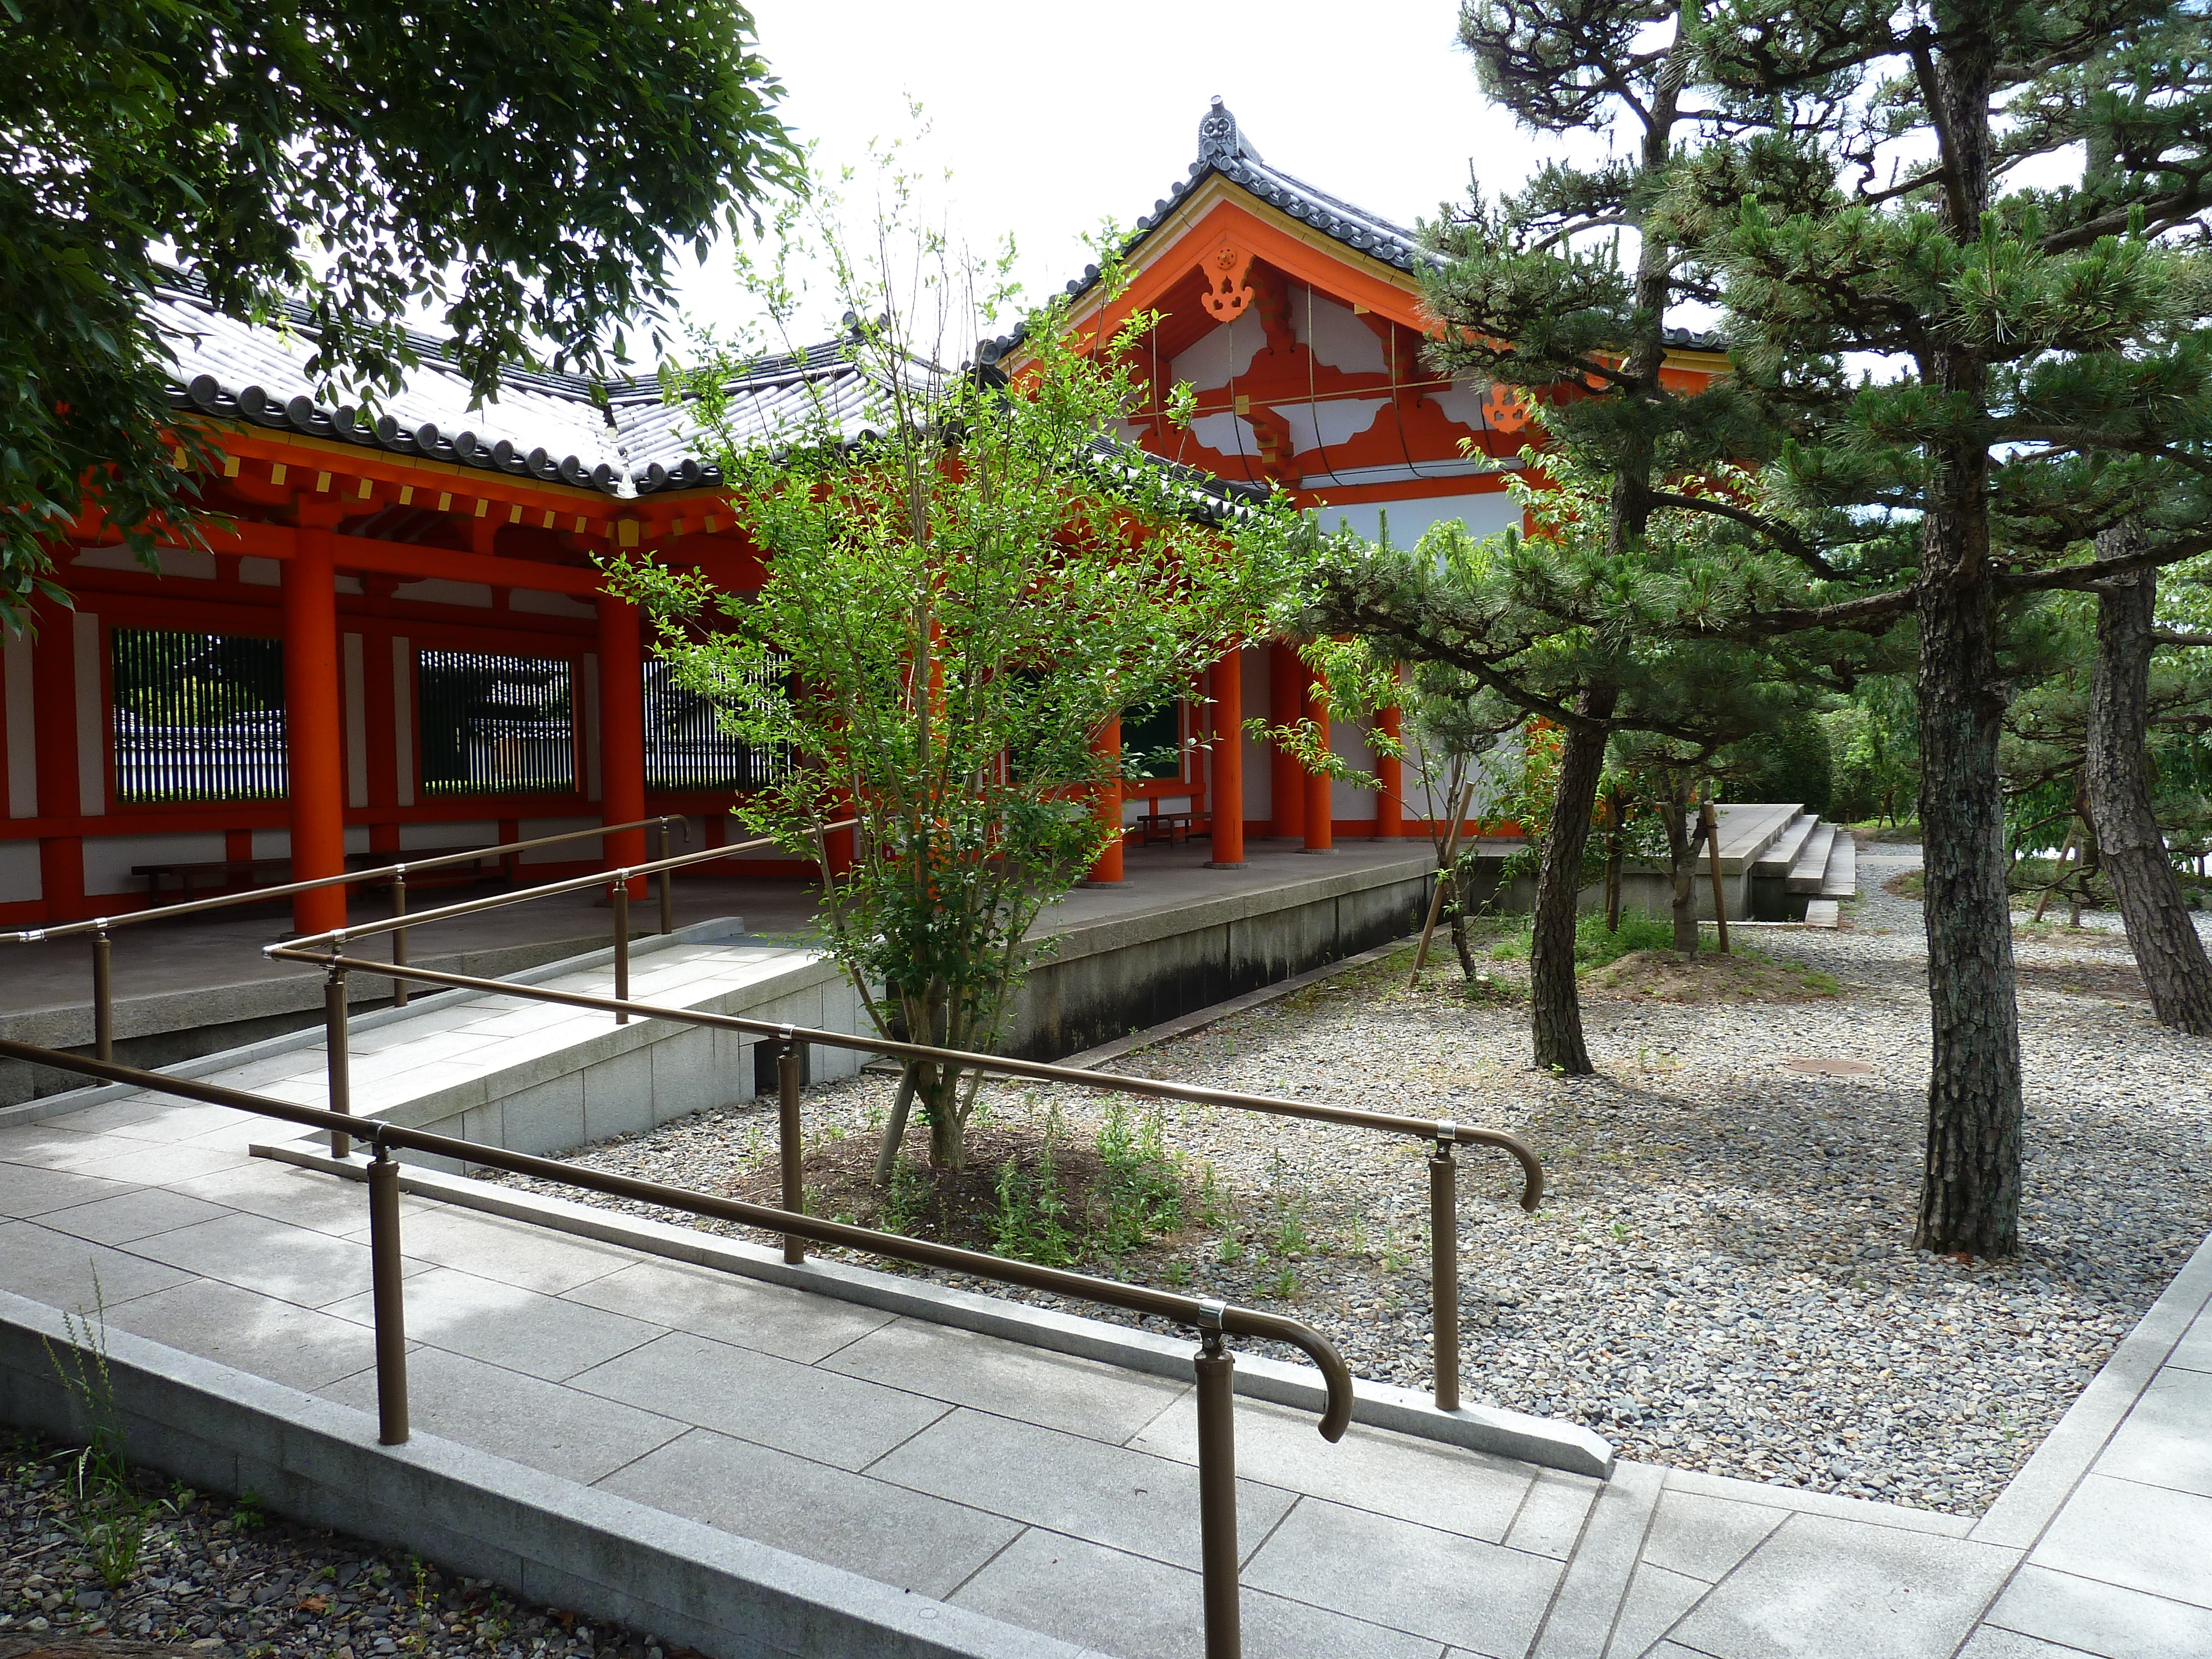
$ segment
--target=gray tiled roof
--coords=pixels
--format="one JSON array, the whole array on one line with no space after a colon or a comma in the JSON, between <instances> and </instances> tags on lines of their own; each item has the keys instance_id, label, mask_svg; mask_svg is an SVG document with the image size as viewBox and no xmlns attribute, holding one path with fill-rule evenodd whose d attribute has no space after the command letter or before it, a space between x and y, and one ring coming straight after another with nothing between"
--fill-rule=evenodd
<instances>
[{"instance_id":1,"label":"gray tiled roof","mask_svg":"<svg viewBox=\"0 0 2212 1659\"><path fill-rule=\"evenodd\" d=\"M398 393L380 398L373 416L356 405L319 403L307 364L315 348L304 306L287 305L271 323L248 325L216 311L191 277L178 275L157 290L152 313L176 357L171 406L221 418L586 488L623 498L720 482L720 469L702 459L688 410L666 403L656 381L630 380L600 387L584 375L525 368L503 372L497 399L471 410L471 386L442 339L410 331L408 342L420 360ZM729 383L728 414L738 437L768 442L810 425L824 413L848 440L866 436L875 392L841 339L752 363Z\"/></svg>"},{"instance_id":2,"label":"gray tiled roof","mask_svg":"<svg viewBox=\"0 0 2212 1659\"><path fill-rule=\"evenodd\" d=\"M1135 233L1122 245L1125 256L1139 248L1177 204L1209 178L1218 175L1352 250L1410 272L1442 264L1441 256L1422 246L1415 233L1322 190L1265 162L1218 95L1200 123L1198 158L1149 214L1137 219ZM1668 344L1687 349L1717 350L1725 349L1716 335L1671 326L1664 331ZM1063 286L1066 296L1078 298L1097 283L1099 268L1094 264ZM1001 339L986 343L982 354L992 362L1019 343L1024 331L1018 330Z\"/></svg>"}]
</instances>

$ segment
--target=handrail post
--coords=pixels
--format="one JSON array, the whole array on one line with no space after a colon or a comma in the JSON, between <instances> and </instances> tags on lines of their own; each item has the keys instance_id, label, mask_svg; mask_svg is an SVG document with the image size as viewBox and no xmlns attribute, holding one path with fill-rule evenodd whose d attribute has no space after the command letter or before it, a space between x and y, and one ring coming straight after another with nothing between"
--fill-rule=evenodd
<instances>
[{"instance_id":1,"label":"handrail post","mask_svg":"<svg viewBox=\"0 0 2212 1659\"><path fill-rule=\"evenodd\" d=\"M1435 1405L1439 1411L1457 1411L1460 1402L1459 1298L1455 1147L1455 1125L1447 1121L1437 1125L1433 1151L1429 1159L1431 1249L1432 1335Z\"/></svg>"},{"instance_id":2,"label":"handrail post","mask_svg":"<svg viewBox=\"0 0 2212 1659\"><path fill-rule=\"evenodd\" d=\"M657 857L661 865L658 876L659 916L659 933L663 935L672 934L674 929L672 883L672 873L665 863L671 855L668 819L664 817L658 827Z\"/></svg>"},{"instance_id":3,"label":"handrail post","mask_svg":"<svg viewBox=\"0 0 2212 1659\"><path fill-rule=\"evenodd\" d=\"M94 1028L96 1058L105 1061L113 1061L113 1019L112 983L111 941L104 917L93 933Z\"/></svg>"},{"instance_id":4,"label":"handrail post","mask_svg":"<svg viewBox=\"0 0 2212 1659\"><path fill-rule=\"evenodd\" d=\"M613 914L614 994L617 1001L629 1000L629 871L618 871L611 896ZM615 1016L617 1025L627 1024L629 1016L626 1012L618 1012Z\"/></svg>"},{"instance_id":5,"label":"handrail post","mask_svg":"<svg viewBox=\"0 0 2212 1659\"><path fill-rule=\"evenodd\" d=\"M794 1213L804 1213L803 1146L800 1108L802 1050L799 1044L787 1035L777 1042L779 1097L778 1121L782 1208ZM798 1235L786 1234L783 1244L785 1262L795 1265L805 1261L805 1242Z\"/></svg>"},{"instance_id":6,"label":"handrail post","mask_svg":"<svg viewBox=\"0 0 2212 1659\"><path fill-rule=\"evenodd\" d=\"M329 1110L343 1115L351 1115L348 1039L347 969L334 964L326 969L325 1000L325 1040ZM344 1131L332 1131L331 1138L331 1157L343 1158L350 1157L351 1139Z\"/></svg>"},{"instance_id":7,"label":"handrail post","mask_svg":"<svg viewBox=\"0 0 2212 1659\"><path fill-rule=\"evenodd\" d=\"M404 1443L410 1437L407 1366L400 1228L398 1166L378 1133L374 1159L368 1171L380 1443L387 1446Z\"/></svg>"},{"instance_id":8,"label":"handrail post","mask_svg":"<svg viewBox=\"0 0 2212 1659\"><path fill-rule=\"evenodd\" d=\"M408 911L404 864L393 866L392 893L392 915L395 919L404 917ZM407 928L402 926L392 931L392 959L396 967L404 968L409 965ZM405 979L395 976L393 980L393 1006L399 1007L409 1006L410 985Z\"/></svg>"},{"instance_id":9,"label":"handrail post","mask_svg":"<svg viewBox=\"0 0 2212 1659\"><path fill-rule=\"evenodd\" d=\"M1195 1370L1205 1659L1241 1659L1241 1619L1234 1430L1233 1356L1224 1347L1221 1322L1224 1304L1210 1299L1202 1304L1201 1350L1193 1359Z\"/></svg>"}]
</instances>

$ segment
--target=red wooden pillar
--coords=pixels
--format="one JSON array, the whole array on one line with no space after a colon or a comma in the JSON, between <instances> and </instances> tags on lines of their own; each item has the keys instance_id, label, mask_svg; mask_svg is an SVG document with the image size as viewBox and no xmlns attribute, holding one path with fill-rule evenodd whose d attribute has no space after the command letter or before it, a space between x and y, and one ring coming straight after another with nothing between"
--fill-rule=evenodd
<instances>
[{"instance_id":1,"label":"red wooden pillar","mask_svg":"<svg viewBox=\"0 0 2212 1659\"><path fill-rule=\"evenodd\" d=\"M76 820L82 813L77 749L79 732L76 697L76 653L73 611L42 598L33 603L38 631L33 646L32 678L37 811L42 819ZM46 836L40 841L42 915L49 923L73 920L86 914L82 837L75 835Z\"/></svg>"},{"instance_id":2,"label":"red wooden pillar","mask_svg":"<svg viewBox=\"0 0 2212 1659\"><path fill-rule=\"evenodd\" d=\"M1115 775L1097 787L1096 811L1102 826L1111 828L1111 838L1093 865L1087 880L1091 884L1118 884L1124 879L1122 825L1122 788L1117 769ZM1109 757L1118 769L1121 748L1121 722L1117 715L1106 721L1093 743L1093 751Z\"/></svg>"},{"instance_id":3,"label":"red wooden pillar","mask_svg":"<svg viewBox=\"0 0 2212 1659\"><path fill-rule=\"evenodd\" d=\"M604 824L634 823L646 816L643 740L642 658L638 614L635 606L604 593L597 599L602 817ZM610 867L642 864L647 858L646 832L640 828L607 837L604 854ZM643 877L631 884L631 897L643 898L646 890Z\"/></svg>"},{"instance_id":4,"label":"red wooden pillar","mask_svg":"<svg viewBox=\"0 0 2212 1659\"><path fill-rule=\"evenodd\" d=\"M1305 774L1293 755L1285 752L1279 744L1271 744L1271 805L1270 834L1277 837L1301 836L1305 826ZM1304 665L1291 645L1279 641L1269 647L1269 723L1278 728L1295 724L1301 717L1305 676Z\"/></svg>"},{"instance_id":5,"label":"red wooden pillar","mask_svg":"<svg viewBox=\"0 0 2212 1659\"><path fill-rule=\"evenodd\" d=\"M1212 857L1207 867L1236 869L1244 866L1242 681L1241 647L1232 646L1210 669L1214 732L1210 815Z\"/></svg>"},{"instance_id":6,"label":"red wooden pillar","mask_svg":"<svg viewBox=\"0 0 2212 1659\"><path fill-rule=\"evenodd\" d=\"M1377 793L1376 833L1378 838L1399 837L1404 834L1403 809L1403 762L1397 756L1377 755L1376 775L1380 787ZM1395 707L1382 711L1378 724L1382 732L1394 741L1402 736L1402 710Z\"/></svg>"},{"instance_id":7,"label":"red wooden pillar","mask_svg":"<svg viewBox=\"0 0 2212 1659\"><path fill-rule=\"evenodd\" d=\"M1315 854L1333 852L1332 781L1325 772L1309 772L1303 776L1305 797L1304 852ZM1316 727L1322 749L1326 753L1329 744L1329 716L1320 694L1322 684L1317 672L1309 671L1302 690L1301 714Z\"/></svg>"},{"instance_id":8,"label":"red wooden pillar","mask_svg":"<svg viewBox=\"0 0 2212 1659\"><path fill-rule=\"evenodd\" d=\"M304 525L297 531L295 556L284 562L282 577L287 766L292 879L310 880L343 873L344 867L345 753L333 554L334 531L325 525ZM294 927L303 934L343 927L348 920L345 889L333 886L297 895L293 901Z\"/></svg>"}]
</instances>

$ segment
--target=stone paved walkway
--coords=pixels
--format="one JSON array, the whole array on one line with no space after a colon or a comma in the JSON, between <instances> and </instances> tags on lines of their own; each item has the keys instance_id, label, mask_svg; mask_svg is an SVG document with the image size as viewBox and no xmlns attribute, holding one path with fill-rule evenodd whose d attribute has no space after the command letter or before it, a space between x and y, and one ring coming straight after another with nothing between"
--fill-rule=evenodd
<instances>
[{"instance_id":1,"label":"stone paved walkway","mask_svg":"<svg viewBox=\"0 0 2212 1659\"><path fill-rule=\"evenodd\" d=\"M411 1198L404 1207L416 1428L1122 1659L1199 1652L1194 1430L1187 1387ZM2201 1659L2212 1650L2212 1254L2208 1244L1997 1505L1980 1522L1629 1463L1601 1484L1364 1427L1328 1448L1303 1415L1246 1402L1237 1407L1248 1653L1254 1658L1723 1658L2017 1659L2087 1652L2117 1659ZM102 1301L114 1327L361 1409L363 1442L374 1439L365 1199L358 1185L248 1157L269 1126L216 1107L125 1101L0 1132L0 1287L58 1309Z\"/></svg>"}]
</instances>

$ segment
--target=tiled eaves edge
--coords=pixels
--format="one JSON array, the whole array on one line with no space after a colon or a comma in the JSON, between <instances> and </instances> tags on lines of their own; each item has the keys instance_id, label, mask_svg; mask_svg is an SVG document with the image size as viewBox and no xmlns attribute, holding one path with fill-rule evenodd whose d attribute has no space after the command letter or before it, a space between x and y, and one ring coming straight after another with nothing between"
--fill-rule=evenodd
<instances>
[{"instance_id":1,"label":"tiled eaves edge","mask_svg":"<svg viewBox=\"0 0 2212 1659\"><path fill-rule=\"evenodd\" d=\"M780 1251L738 1239L402 1164L402 1191L654 1255L752 1278L890 1312L1185 1382L1192 1381L1193 1347L1187 1340L855 1266L817 1259L796 1265L784 1263ZM1353 1419L1370 1425L1547 1468L1604 1479L1614 1465L1611 1443L1577 1425L1478 1406L1443 1413L1417 1391L1356 1379ZM1310 1367L1240 1354L1234 1377L1240 1395L1319 1413L1326 1399L1319 1373ZM252 1146L254 1155L365 1182L366 1158L334 1159L311 1142Z\"/></svg>"},{"instance_id":2,"label":"tiled eaves edge","mask_svg":"<svg viewBox=\"0 0 2212 1659\"><path fill-rule=\"evenodd\" d=\"M323 1027L315 1024L155 1069L162 1074L180 1079L198 1079L270 1056L317 1046L323 1042ZM136 1085L100 1084L0 1109L0 1129L30 1123L144 1092ZM681 945L734 942L746 938L740 918L713 918L677 929L673 933L635 937L629 945L632 965L654 952ZM349 1030L357 1034L488 994L458 988L414 996L405 1008L388 1006L351 1017ZM514 984L529 985L606 965L614 958L611 945L584 953L563 957L500 976Z\"/></svg>"},{"instance_id":3,"label":"tiled eaves edge","mask_svg":"<svg viewBox=\"0 0 2212 1659\"><path fill-rule=\"evenodd\" d=\"M1082 1659L1068 1644L430 1435L417 1434L398 1448L378 1445L374 1416L110 1327L101 1337L132 1459L211 1491L258 1493L275 1512L416 1553L539 1601L623 1624L726 1659ZM83 1437L82 1411L58 1381L51 1351L73 1342L68 1316L0 1290L0 1420L65 1439Z\"/></svg>"}]
</instances>

